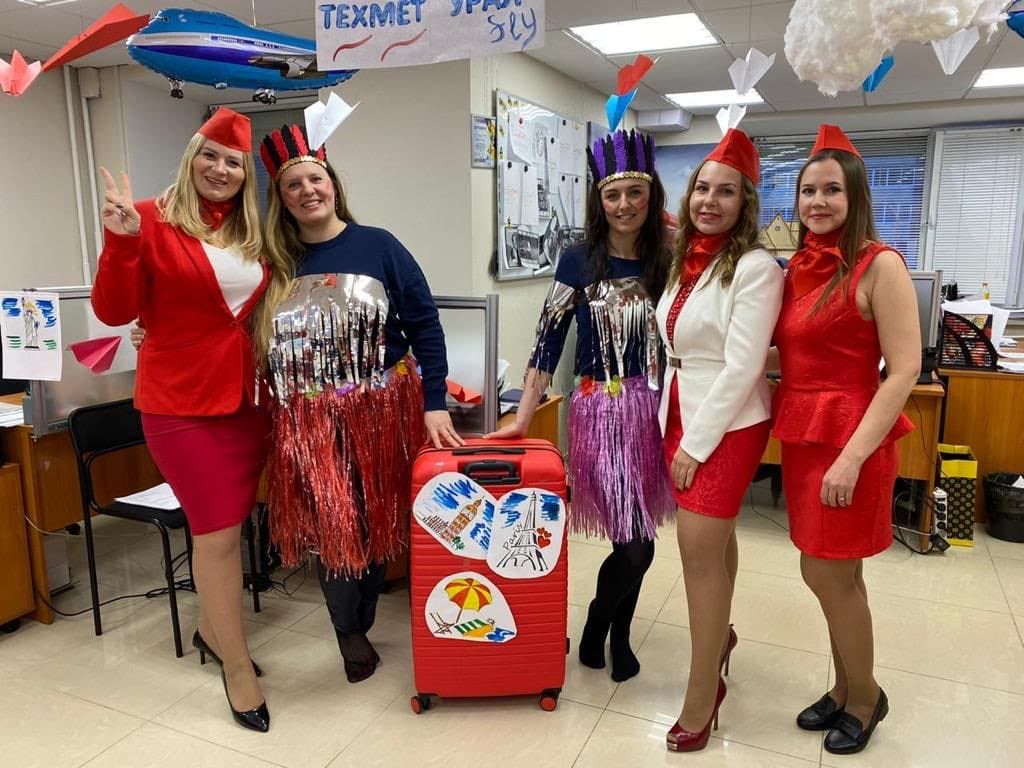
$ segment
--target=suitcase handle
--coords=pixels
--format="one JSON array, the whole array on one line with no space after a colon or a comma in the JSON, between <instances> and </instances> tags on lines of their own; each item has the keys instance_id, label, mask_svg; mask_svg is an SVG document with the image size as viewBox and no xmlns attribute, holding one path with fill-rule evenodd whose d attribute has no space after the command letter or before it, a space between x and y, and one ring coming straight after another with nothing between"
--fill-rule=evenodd
<instances>
[{"instance_id":1,"label":"suitcase handle","mask_svg":"<svg viewBox=\"0 0 1024 768\"><path fill-rule=\"evenodd\" d=\"M517 466L512 462L488 459L471 462L462 467L461 472L468 477L489 485L517 485L522 481Z\"/></svg>"},{"instance_id":2,"label":"suitcase handle","mask_svg":"<svg viewBox=\"0 0 1024 768\"><path fill-rule=\"evenodd\" d=\"M462 456L482 454L522 455L526 454L526 449L522 448L494 447L469 447L465 448L452 449L452 455L457 456Z\"/></svg>"}]
</instances>

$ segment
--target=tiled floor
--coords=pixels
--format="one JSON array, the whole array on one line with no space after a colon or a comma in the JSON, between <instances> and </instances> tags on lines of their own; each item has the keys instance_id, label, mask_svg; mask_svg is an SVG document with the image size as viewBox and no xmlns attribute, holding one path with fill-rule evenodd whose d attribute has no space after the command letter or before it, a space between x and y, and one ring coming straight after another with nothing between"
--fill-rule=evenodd
<instances>
[{"instance_id":1,"label":"tiled floor","mask_svg":"<svg viewBox=\"0 0 1024 768\"><path fill-rule=\"evenodd\" d=\"M664 750L664 732L679 711L689 653L688 621L673 530L664 530L639 604L633 635L643 667L639 677L620 685L569 657L566 684L556 713L543 713L533 699L445 701L418 718L409 711L412 677L406 591L385 596L372 638L385 662L373 678L356 686L347 684L315 576L299 573L287 583L293 595L269 594L259 615L247 608L249 638L255 656L268 673L262 680L274 720L269 735L239 729L230 719L215 666L199 667L196 652L175 660L165 599L125 601L104 609L105 635L96 638L89 614L43 626L27 620L15 634L0 637L0 765L21 768L190 766L368 767L515 765L601 767L683 765L777 768L857 766L943 768L1020 766L1024 739L1024 546L990 539L979 529L976 547L920 558L897 545L865 566L876 627L878 677L890 695L891 712L865 753L841 759L822 752L820 736L796 729L792 717L830 684L827 634L815 602L799 578L797 556L762 488L739 520L741 559L733 616L739 637L719 730L705 753L675 755ZM98 526L101 592L104 597L161 585L158 539L130 524L103 518ZM570 544L570 636L577 639L606 544L573 539ZM76 587L56 599L66 613L88 605L81 540L68 539ZM190 636L197 610L192 594L180 600L185 632Z\"/></svg>"}]
</instances>

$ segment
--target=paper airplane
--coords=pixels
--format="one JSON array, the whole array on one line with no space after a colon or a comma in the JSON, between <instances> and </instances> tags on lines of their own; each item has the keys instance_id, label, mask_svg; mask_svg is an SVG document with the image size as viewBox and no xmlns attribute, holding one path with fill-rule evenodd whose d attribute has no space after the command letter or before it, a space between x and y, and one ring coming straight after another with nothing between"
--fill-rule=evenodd
<instances>
[{"instance_id":1,"label":"paper airplane","mask_svg":"<svg viewBox=\"0 0 1024 768\"><path fill-rule=\"evenodd\" d=\"M329 137L351 114L358 105L350 106L333 91L325 104L318 100L304 110L305 121L310 150L315 152L324 144Z\"/></svg>"},{"instance_id":2,"label":"paper airplane","mask_svg":"<svg viewBox=\"0 0 1024 768\"><path fill-rule=\"evenodd\" d=\"M639 54L634 62L621 68L618 74L616 94L622 96L636 89L645 75L649 72L651 68L655 65L656 61L643 54Z\"/></svg>"},{"instance_id":3,"label":"paper airplane","mask_svg":"<svg viewBox=\"0 0 1024 768\"><path fill-rule=\"evenodd\" d=\"M891 55L883 58L878 66L864 81L862 85L864 91L870 93L875 91L881 84L894 65L894 57Z\"/></svg>"},{"instance_id":4,"label":"paper airplane","mask_svg":"<svg viewBox=\"0 0 1024 768\"><path fill-rule=\"evenodd\" d=\"M729 68L729 73L737 93L742 96L747 94L773 65L776 57L774 53L769 56L755 48L750 48L744 59L736 59Z\"/></svg>"},{"instance_id":5,"label":"paper airplane","mask_svg":"<svg viewBox=\"0 0 1024 768\"><path fill-rule=\"evenodd\" d=\"M447 392L459 403L468 404L479 404L483 402L482 394L466 387L451 379L446 379Z\"/></svg>"},{"instance_id":6,"label":"paper airplane","mask_svg":"<svg viewBox=\"0 0 1024 768\"><path fill-rule=\"evenodd\" d=\"M617 128L630 104L638 93L638 88L624 95L617 94L610 96L606 104L606 111L609 123L609 132L614 132Z\"/></svg>"},{"instance_id":7,"label":"paper airplane","mask_svg":"<svg viewBox=\"0 0 1024 768\"><path fill-rule=\"evenodd\" d=\"M148 14L139 15L119 2L83 32L70 40L43 64L43 70L47 71L94 52L126 38L138 31L149 22L150 18Z\"/></svg>"},{"instance_id":8,"label":"paper airplane","mask_svg":"<svg viewBox=\"0 0 1024 768\"><path fill-rule=\"evenodd\" d=\"M953 74L980 40L980 30L976 26L971 28L963 29L942 40L932 42L931 44L946 76Z\"/></svg>"},{"instance_id":9,"label":"paper airplane","mask_svg":"<svg viewBox=\"0 0 1024 768\"><path fill-rule=\"evenodd\" d=\"M0 90L12 96L17 96L23 93L38 75L42 68L41 62L37 61L29 65L16 49L12 54L10 63L0 59Z\"/></svg>"},{"instance_id":10,"label":"paper airplane","mask_svg":"<svg viewBox=\"0 0 1024 768\"><path fill-rule=\"evenodd\" d=\"M731 128L736 128L745 116L747 107L735 104L733 104L728 107L721 108L716 114L716 119L723 135Z\"/></svg>"},{"instance_id":11,"label":"paper airplane","mask_svg":"<svg viewBox=\"0 0 1024 768\"><path fill-rule=\"evenodd\" d=\"M88 368L94 373L101 373L106 371L110 368L122 337L102 337L78 342L70 344L69 347L78 362Z\"/></svg>"}]
</instances>

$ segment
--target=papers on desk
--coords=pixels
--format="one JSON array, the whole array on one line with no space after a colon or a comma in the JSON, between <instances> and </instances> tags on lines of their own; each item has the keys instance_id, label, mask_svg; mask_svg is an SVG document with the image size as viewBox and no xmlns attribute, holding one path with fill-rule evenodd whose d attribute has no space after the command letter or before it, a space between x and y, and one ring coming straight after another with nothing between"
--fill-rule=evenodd
<instances>
[{"instance_id":1,"label":"papers on desk","mask_svg":"<svg viewBox=\"0 0 1024 768\"><path fill-rule=\"evenodd\" d=\"M6 403L0 403L0 427L16 427L24 424L23 406L19 405L14 405Z\"/></svg>"},{"instance_id":2,"label":"papers on desk","mask_svg":"<svg viewBox=\"0 0 1024 768\"><path fill-rule=\"evenodd\" d=\"M167 482L155 487L124 497L114 499L119 502L171 511L180 508L180 504Z\"/></svg>"},{"instance_id":3,"label":"papers on desk","mask_svg":"<svg viewBox=\"0 0 1024 768\"><path fill-rule=\"evenodd\" d=\"M998 345L1003 337L1010 315L1010 311L993 305L987 300L963 300L959 301L947 301L942 304L942 310L955 313L962 316L981 315L992 315L993 320L991 337L994 341L994 345Z\"/></svg>"},{"instance_id":4,"label":"papers on desk","mask_svg":"<svg viewBox=\"0 0 1024 768\"><path fill-rule=\"evenodd\" d=\"M999 369L1009 372L1019 374L1024 374L1024 361L1013 361L1000 358L998 364Z\"/></svg>"}]
</instances>

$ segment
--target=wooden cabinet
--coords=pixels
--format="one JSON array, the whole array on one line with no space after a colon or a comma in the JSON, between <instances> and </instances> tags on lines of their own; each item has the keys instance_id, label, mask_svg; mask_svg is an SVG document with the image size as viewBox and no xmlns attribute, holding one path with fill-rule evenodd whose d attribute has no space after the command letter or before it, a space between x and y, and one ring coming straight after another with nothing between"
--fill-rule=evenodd
<instances>
[{"instance_id":1,"label":"wooden cabinet","mask_svg":"<svg viewBox=\"0 0 1024 768\"><path fill-rule=\"evenodd\" d=\"M539 405L535 412L528 431L525 437L529 438L546 440L558 447L559 443L560 405L563 399L562 395L551 395L546 401ZM513 424L517 415L513 412L502 416L497 423L499 428Z\"/></svg>"},{"instance_id":2,"label":"wooden cabinet","mask_svg":"<svg viewBox=\"0 0 1024 768\"><path fill-rule=\"evenodd\" d=\"M0 624L9 622L31 612L34 608L34 602L30 563L22 500L20 470L17 464L0 464Z\"/></svg>"}]
</instances>

